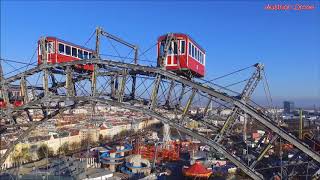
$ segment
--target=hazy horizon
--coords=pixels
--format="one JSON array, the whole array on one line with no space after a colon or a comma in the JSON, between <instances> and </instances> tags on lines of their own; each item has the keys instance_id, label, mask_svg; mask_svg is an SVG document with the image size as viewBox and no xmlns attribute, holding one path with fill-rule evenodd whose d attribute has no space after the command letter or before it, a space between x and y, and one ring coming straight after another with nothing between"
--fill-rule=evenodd
<instances>
[{"instance_id":1,"label":"hazy horizon","mask_svg":"<svg viewBox=\"0 0 320 180\"><path fill-rule=\"evenodd\" d=\"M283 108L283 102L286 101L290 101L294 102L295 109L296 108L304 108L313 109L315 104L317 109L320 109L320 96L319 98L315 97L316 98L308 97L299 97L301 98L293 97L289 98L279 97L272 97L274 107ZM266 98L262 97L252 97L252 100L257 103L264 106L268 106L268 102L267 102Z\"/></svg>"}]
</instances>

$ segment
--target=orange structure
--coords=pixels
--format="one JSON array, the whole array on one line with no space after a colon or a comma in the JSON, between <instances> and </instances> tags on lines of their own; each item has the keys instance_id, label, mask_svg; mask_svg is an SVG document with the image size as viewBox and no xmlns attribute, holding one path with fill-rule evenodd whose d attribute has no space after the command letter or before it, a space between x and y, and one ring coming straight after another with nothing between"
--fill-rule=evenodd
<instances>
[{"instance_id":1,"label":"orange structure","mask_svg":"<svg viewBox=\"0 0 320 180\"><path fill-rule=\"evenodd\" d=\"M139 154L144 158L149 159L147 160L153 161L155 158L157 163L158 163L162 161L176 161L180 159L180 153L179 155L180 149L180 148L179 144L175 142L171 142L170 144L165 147L164 146L146 145L139 145L135 147L134 154Z\"/></svg>"},{"instance_id":2,"label":"orange structure","mask_svg":"<svg viewBox=\"0 0 320 180\"><path fill-rule=\"evenodd\" d=\"M285 151L290 151L294 148L292 144L286 143L284 144L282 144L282 149Z\"/></svg>"},{"instance_id":3,"label":"orange structure","mask_svg":"<svg viewBox=\"0 0 320 180\"><path fill-rule=\"evenodd\" d=\"M196 178L207 179L211 176L212 172L213 171L209 170L202 165L199 161L196 161L193 165L187 168L183 168L182 171L184 175L184 176L189 177L193 179Z\"/></svg>"}]
</instances>

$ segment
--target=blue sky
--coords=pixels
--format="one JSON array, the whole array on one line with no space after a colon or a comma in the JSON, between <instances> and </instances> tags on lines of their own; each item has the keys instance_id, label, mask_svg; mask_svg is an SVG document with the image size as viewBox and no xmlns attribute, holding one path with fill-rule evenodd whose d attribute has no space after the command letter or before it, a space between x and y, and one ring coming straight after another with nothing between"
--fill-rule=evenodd
<instances>
[{"instance_id":1,"label":"blue sky","mask_svg":"<svg viewBox=\"0 0 320 180\"><path fill-rule=\"evenodd\" d=\"M286 99L295 101L297 106L303 106L316 104L320 107L320 1L288 1L225 1L212 2L208 1L195 2L191 1L180 1L172 2L168 1L154 2L139 1L135 2L124 1L114 2L95 1L91 2L79 1L57 2L35 1L26 3L21 1L1 1L1 58L11 59L28 62L36 48L36 43L39 37L47 35L55 36L81 45L86 42L94 30L96 26L101 26L107 31L139 46L142 51L147 49L155 43L158 36L170 32L182 32L191 35L207 52L207 80L253 64L261 61L265 66L268 79L274 101L280 105L282 101ZM317 9L310 11L267 11L263 9L266 4L280 4L308 4L315 5ZM153 48L141 58L155 60L157 51ZM226 84L245 78L241 74L228 80L217 81L217 83ZM263 89L261 85L254 96L259 102L264 96ZM107 42L104 51L109 52ZM93 41L87 45L92 48ZM7 72L11 67L5 67Z\"/></svg>"}]
</instances>

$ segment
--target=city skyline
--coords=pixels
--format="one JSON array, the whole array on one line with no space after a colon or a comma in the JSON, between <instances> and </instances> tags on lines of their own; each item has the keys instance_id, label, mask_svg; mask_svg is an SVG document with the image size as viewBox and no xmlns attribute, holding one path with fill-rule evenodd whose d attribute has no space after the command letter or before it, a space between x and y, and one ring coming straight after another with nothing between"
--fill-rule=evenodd
<instances>
[{"instance_id":1,"label":"city skyline","mask_svg":"<svg viewBox=\"0 0 320 180\"><path fill-rule=\"evenodd\" d=\"M294 101L297 107L307 107L320 106L320 58L319 43L320 24L319 26L320 15L319 7L311 11L286 11L281 12L263 10L267 1L250 3L244 1L214 2L155 2L133 3L122 1L118 3L114 2L108 3L98 1L93 3L83 2L28 2L30 3L1 1L1 58L19 60L29 60L36 48L36 43L40 36L51 35L79 44L84 43L88 38L96 26L101 26L109 32L117 35L140 46L142 52L154 44L159 35L169 32L183 32L192 36L207 52L207 72L206 79L211 79L261 61L265 66L271 92L275 105L280 106L284 100ZM262 84L252 98L263 103L264 94ZM152 48L152 51L144 57L155 61L156 57L156 50ZM305 2L319 6L319 2L311 1ZM235 77L233 81L240 80L244 77ZM59 9L59 14L52 10ZM218 82L218 84L229 84L224 82ZM89 8L91 13L85 13ZM191 15L185 12L193 12ZM176 12L171 14L165 12Z\"/></svg>"}]
</instances>

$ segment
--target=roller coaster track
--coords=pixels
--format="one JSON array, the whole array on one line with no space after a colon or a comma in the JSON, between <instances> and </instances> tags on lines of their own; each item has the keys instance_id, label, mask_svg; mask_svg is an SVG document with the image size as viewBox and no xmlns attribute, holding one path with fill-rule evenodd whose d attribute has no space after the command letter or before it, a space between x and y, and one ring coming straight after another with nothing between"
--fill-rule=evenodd
<instances>
[{"instance_id":1,"label":"roller coaster track","mask_svg":"<svg viewBox=\"0 0 320 180\"><path fill-rule=\"evenodd\" d=\"M2 79L1 90L4 90L9 87L18 86L23 90L24 104L19 107L10 106L5 109L2 109L1 120L12 123L8 127L23 125L30 123L31 125L23 129L19 129L21 132L17 140L11 143L5 154L1 158L1 165L7 159L16 144L23 141L26 136L40 124L57 115L62 114L65 110L72 109L89 104L104 104L121 107L134 111L138 111L157 119L184 133L201 141L222 154L245 173L253 179L263 179L265 175L255 168L273 141L263 146L262 150L257 149L254 162L248 161L240 156L229 146L223 143L223 140L218 142L214 141L214 137L205 136L190 128L186 124L191 121L196 120L214 131L219 132L219 127L214 127L210 125L210 117L219 116L210 114L206 111L196 119L192 119L196 116L191 113L191 109L199 107L199 102L194 100L198 98L205 102L213 101L224 105L231 109L234 108L240 109L240 113L246 113L251 119L267 128L275 136L284 139L308 156L308 161L312 161L315 165L319 167L320 159L320 155L298 139L280 127L267 115L258 110L253 104L243 102L241 99L231 96L215 87L207 84L197 79L191 80L160 68L139 65L119 62L103 59L89 59L57 64L43 64L10 77ZM42 112L42 120L32 122L33 113L29 113L30 109L36 110L37 109ZM84 65L91 64L95 67L93 72L79 72L78 65ZM42 76L44 80L41 87L31 80L36 76ZM53 82L53 80L62 79L61 82ZM49 82L49 75L54 78ZM229 140L226 135L222 138ZM25 82L27 80L29 84L28 87ZM14 123L11 119L17 119ZM34 91L32 96L30 91Z\"/></svg>"}]
</instances>

